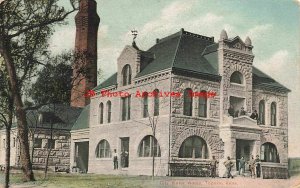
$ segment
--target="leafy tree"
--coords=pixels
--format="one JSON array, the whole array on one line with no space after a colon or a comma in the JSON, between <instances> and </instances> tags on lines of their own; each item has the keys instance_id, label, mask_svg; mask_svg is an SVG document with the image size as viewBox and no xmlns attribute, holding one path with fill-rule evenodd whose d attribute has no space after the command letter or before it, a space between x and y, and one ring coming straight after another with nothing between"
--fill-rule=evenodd
<instances>
[{"instance_id":1,"label":"leafy tree","mask_svg":"<svg viewBox=\"0 0 300 188\"><path fill-rule=\"evenodd\" d=\"M65 63L63 56L59 56L54 58L54 63L46 65L39 73L38 71L38 77L36 82L34 83L29 91L31 97L36 105L39 104L61 103L65 103L69 104L70 103L72 84L72 68L70 64Z\"/></svg>"},{"instance_id":2,"label":"leafy tree","mask_svg":"<svg viewBox=\"0 0 300 188\"><path fill-rule=\"evenodd\" d=\"M26 119L26 115L22 98L23 85L25 81L31 78L39 65L42 64L44 58L46 58L49 53L47 52L48 42L49 38L53 32L53 28L54 24L63 24L66 17L77 9L78 4L75 4L75 0L70 0L70 11L61 6L59 0L5 0L0 5L0 55L3 57L8 76L6 79L9 81L9 90L14 101L15 111L17 118L18 132L20 143L20 161L24 175L24 179L27 181L31 181L35 179L32 170L32 165L30 160L28 136L28 128Z\"/></svg>"}]
</instances>

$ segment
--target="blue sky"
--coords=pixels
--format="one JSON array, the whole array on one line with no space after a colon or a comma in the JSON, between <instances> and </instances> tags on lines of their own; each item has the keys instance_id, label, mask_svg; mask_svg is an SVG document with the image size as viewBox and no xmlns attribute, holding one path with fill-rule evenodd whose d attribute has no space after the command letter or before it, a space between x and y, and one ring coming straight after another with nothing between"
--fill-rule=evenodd
<instances>
[{"instance_id":1,"label":"blue sky","mask_svg":"<svg viewBox=\"0 0 300 188\"><path fill-rule=\"evenodd\" d=\"M288 87L292 91L289 95L289 138L290 156L300 156L300 152L297 147L300 140L299 136L300 130L300 116L296 113L300 111L300 101L298 97L300 96L299 39L299 6L297 1L289 0L187 0L122 0L118 1L106 0L97 0L98 6L98 13L101 19L98 35L98 68L104 69L104 76L107 77L116 72L116 60L125 45L130 45L132 40L131 29L137 29L139 33L137 40L137 44L141 49L146 50L155 44L155 38L162 38L178 31L182 28L188 31L207 36L214 36L216 42L219 38L219 35L222 29L225 29L230 37L240 36L244 41L247 35L251 38L254 47L253 51L255 56L254 65L273 77L276 80ZM74 48L75 33L74 18L74 14L71 14L67 25L58 27L51 40L51 47L54 52L60 52L64 50Z\"/></svg>"}]
</instances>

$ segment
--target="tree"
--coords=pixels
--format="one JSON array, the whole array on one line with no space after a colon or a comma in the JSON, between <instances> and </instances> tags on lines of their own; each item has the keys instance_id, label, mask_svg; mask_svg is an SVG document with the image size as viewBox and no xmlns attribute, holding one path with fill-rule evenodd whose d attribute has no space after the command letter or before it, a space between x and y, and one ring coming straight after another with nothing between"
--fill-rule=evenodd
<instances>
[{"instance_id":1,"label":"tree","mask_svg":"<svg viewBox=\"0 0 300 188\"><path fill-rule=\"evenodd\" d=\"M47 55L48 40L52 33L54 24L63 24L66 17L73 12L77 10L77 4L75 4L75 0L70 0L71 9L66 11L64 7L59 5L59 0L42 0L38 1L30 0L5 0L0 5L0 53L4 60L8 76L8 80L10 85L9 90L12 96L14 102L18 128L18 132L20 144L20 161L24 175L24 179L27 181L31 181L35 179L32 170L32 165L30 160L28 136L28 130L24 105L21 97L22 95L22 88L24 81L30 79L39 65L43 64L42 61Z\"/></svg>"},{"instance_id":2,"label":"tree","mask_svg":"<svg viewBox=\"0 0 300 188\"><path fill-rule=\"evenodd\" d=\"M71 63L67 63L68 57L64 58L64 55L59 55L54 58L49 59L53 62L46 65L41 71L37 73L38 77L36 82L32 86L29 90L30 95L35 105L42 104L59 103L63 103L70 104L72 84L72 68Z\"/></svg>"},{"instance_id":3,"label":"tree","mask_svg":"<svg viewBox=\"0 0 300 188\"><path fill-rule=\"evenodd\" d=\"M4 77L7 77L7 72L6 74L5 69L0 70L0 89L1 87L0 96L0 129L3 125L4 126L6 131L6 141L5 146L6 144L5 151L6 155L5 156L5 188L8 188L10 179L9 177L10 173L10 137L12 124L13 114L13 101L12 96L9 90L9 83L8 83L6 78ZM0 63L1 64L2 63L2 59L1 58Z\"/></svg>"},{"instance_id":4,"label":"tree","mask_svg":"<svg viewBox=\"0 0 300 188\"><path fill-rule=\"evenodd\" d=\"M137 122L151 128L152 135L151 136L153 137L151 145L152 145L151 149L152 157L152 180L154 179L155 165L155 154L154 149L155 149L156 131L159 120L160 114L161 114L160 110L164 109L169 106L170 102L171 92L167 94L168 96L161 95L160 91L158 90L160 83L159 81L156 81L140 87L139 88L139 89L135 95L139 100L140 98L140 104L142 104L143 116L145 118L147 118L147 121L142 121L139 117L135 117L134 116L133 121ZM148 98L151 98L149 97L153 98L153 106L153 110L150 111L149 108ZM135 107L132 109L140 109L139 107ZM141 114L139 113L134 113L137 114Z\"/></svg>"}]
</instances>

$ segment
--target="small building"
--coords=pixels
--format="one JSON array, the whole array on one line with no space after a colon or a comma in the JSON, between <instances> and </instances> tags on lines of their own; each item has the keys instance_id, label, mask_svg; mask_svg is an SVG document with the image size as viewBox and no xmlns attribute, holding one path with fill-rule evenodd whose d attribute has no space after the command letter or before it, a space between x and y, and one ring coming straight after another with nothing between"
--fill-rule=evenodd
<instances>
[{"instance_id":1,"label":"small building","mask_svg":"<svg viewBox=\"0 0 300 188\"><path fill-rule=\"evenodd\" d=\"M65 104L48 104L50 105L45 105L36 110L29 110L26 114L29 131L30 154L32 159L33 169L45 169L46 160L48 153L51 147L51 151L49 154L49 168L58 171L69 171L70 155L70 131L82 109L80 108L71 107ZM20 163L20 152L17 125L14 121L11 133L11 166L19 167ZM6 146L5 141L6 137L5 128L0 129L0 165L5 165L5 150Z\"/></svg>"}]
</instances>

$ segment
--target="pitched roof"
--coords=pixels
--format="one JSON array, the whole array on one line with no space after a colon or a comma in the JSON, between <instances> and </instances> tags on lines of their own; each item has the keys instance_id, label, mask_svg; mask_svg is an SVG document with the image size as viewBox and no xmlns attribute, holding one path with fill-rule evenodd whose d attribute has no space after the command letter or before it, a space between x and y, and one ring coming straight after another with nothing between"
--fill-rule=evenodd
<instances>
[{"instance_id":1,"label":"pitched roof","mask_svg":"<svg viewBox=\"0 0 300 188\"><path fill-rule=\"evenodd\" d=\"M50 123L49 119L54 120L56 122L52 122L53 124L53 129L56 129L71 130L71 129L77 118L82 110L82 108L72 107L70 105L66 104L48 104L50 105L45 105L41 107L37 110L30 110L26 112L27 122L29 127L36 127L48 129L51 127L51 121ZM43 119L41 123L39 120L39 115L43 113Z\"/></svg>"},{"instance_id":2,"label":"pitched roof","mask_svg":"<svg viewBox=\"0 0 300 188\"><path fill-rule=\"evenodd\" d=\"M81 112L75 123L72 128L72 132L74 130L85 129L89 127L89 119L90 105L87 105Z\"/></svg>"},{"instance_id":3,"label":"pitched roof","mask_svg":"<svg viewBox=\"0 0 300 188\"><path fill-rule=\"evenodd\" d=\"M279 90L285 92L290 92L291 90L287 88L278 82L276 81L272 78L255 67L253 65L253 86L258 88L265 89L272 89Z\"/></svg>"},{"instance_id":4,"label":"pitched roof","mask_svg":"<svg viewBox=\"0 0 300 188\"><path fill-rule=\"evenodd\" d=\"M221 78L218 73L218 55L217 51L220 44L214 42L213 37L208 37L188 32L183 30L178 32L157 41L157 43L145 52L141 51L142 54L154 54L153 60L149 63L138 73L136 77L140 77L163 70L170 69L176 74L195 77L210 80L219 81ZM264 73L253 67L253 85L259 87L266 87L272 89L279 89L283 91L291 91ZM117 72L110 77L95 88L97 90L113 85L117 85ZM227 40L234 40L238 37L233 38Z\"/></svg>"}]
</instances>

